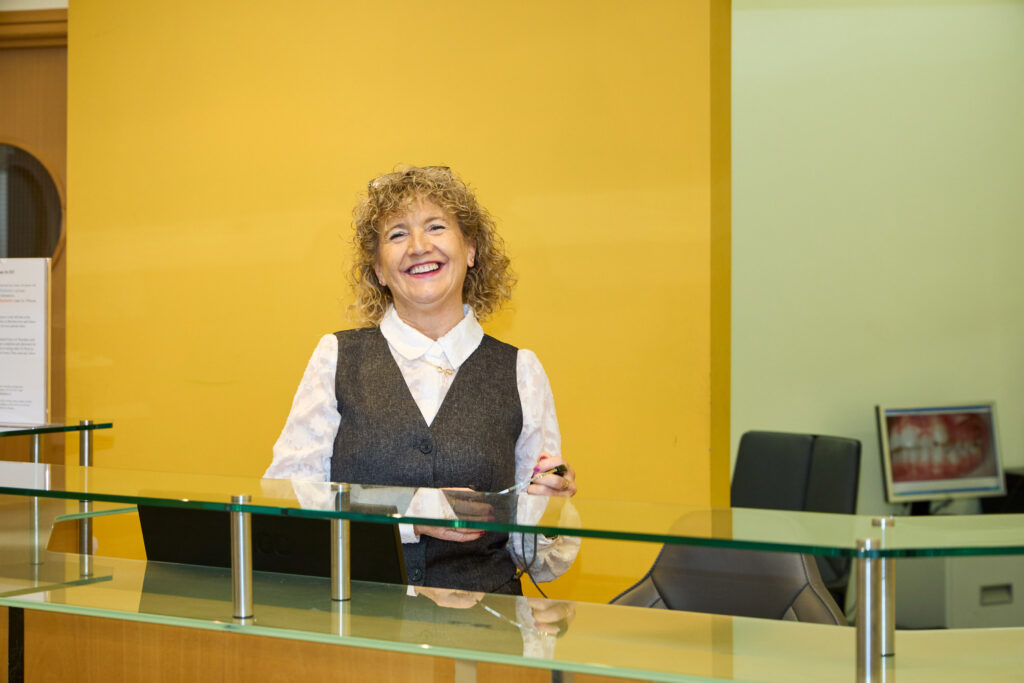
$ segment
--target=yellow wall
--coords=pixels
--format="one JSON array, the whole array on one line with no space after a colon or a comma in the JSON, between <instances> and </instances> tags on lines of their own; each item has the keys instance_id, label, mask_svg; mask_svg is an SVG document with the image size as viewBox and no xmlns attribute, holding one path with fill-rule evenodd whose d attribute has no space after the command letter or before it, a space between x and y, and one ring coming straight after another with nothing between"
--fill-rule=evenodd
<instances>
[{"instance_id":1,"label":"yellow wall","mask_svg":"<svg viewBox=\"0 0 1024 683\"><path fill-rule=\"evenodd\" d=\"M75 2L70 9L69 82L69 162L68 415L113 420L116 428L97 437L97 465L255 475L262 473L309 354L320 334L352 325L344 318L350 210L367 180L401 162L450 165L477 187L483 203L497 215L521 280L512 306L484 326L499 338L536 351L549 373L559 409L565 454L577 468L584 495L705 503L728 501L728 3L711 0L648 2L340 2L334 1L212 3L205 0ZM653 549L623 557L628 546L594 543L574 571L603 575L643 571Z\"/></svg>"}]
</instances>

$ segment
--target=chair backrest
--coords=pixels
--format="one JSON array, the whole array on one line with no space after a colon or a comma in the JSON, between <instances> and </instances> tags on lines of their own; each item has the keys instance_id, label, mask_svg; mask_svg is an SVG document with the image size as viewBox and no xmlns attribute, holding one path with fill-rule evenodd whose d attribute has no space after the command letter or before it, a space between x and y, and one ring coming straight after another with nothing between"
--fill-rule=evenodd
<instances>
[{"instance_id":1,"label":"chair backrest","mask_svg":"<svg viewBox=\"0 0 1024 683\"><path fill-rule=\"evenodd\" d=\"M858 440L840 437L777 432L751 431L741 437L731 485L731 503L733 507L741 507L855 514L859 481L861 445Z\"/></svg>"},{"instance_id":2,"label":"chair backrest","mask_svg":"<svg viewBox=\"0 0 1024 683\"><path fill-rule=\"evenodd\" d=\"M613 600L612 604L654 607L738 616L792 620L828 624L846 624L845 619L823 583L813 560L807 555L725 548L681 545L665 545L649 573L641 582Z\"/></svg>"},{"instance_id":3,"label":"chair backrest","mask_svg":"<svg viewBox=\"0 0 1024 683\"><path fill-rule=\"evenodd\" d=\"M810 511L815 512L855 514L859 484L861 445L859 440L841 437L779 432L749 431L741 437L731 485L731 503L733 507ZM823 580L836 597L841 600L849 572L850 561L845 558L818 556L816 562Z\"/></svg>"}]
</instances>

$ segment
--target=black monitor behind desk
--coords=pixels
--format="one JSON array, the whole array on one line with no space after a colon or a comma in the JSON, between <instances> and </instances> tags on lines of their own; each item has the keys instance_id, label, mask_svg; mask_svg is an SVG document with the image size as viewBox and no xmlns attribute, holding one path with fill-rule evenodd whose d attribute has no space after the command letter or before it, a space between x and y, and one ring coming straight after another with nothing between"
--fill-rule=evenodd
<instances>
[{"instance_id":1,"label":"black monitor behind desk","mask_svg":"<svg viewBox=\"0 0 1024 683\"><path fill-rule=\"evenodd\" d=\"M228 510L217 510L139 505L138 509L147 559L155 562L230 568L230 524ZM253 570L324 577L331 577L330 536L330 520L287 515L253 514L252 519ZM407 584L403 554L397 525L351 520L350 525L350 573L354 580L399 584ZM395 509L386 506L361 506L361 512L390 515Z\"/></svg>"},{"instance_id":2,"label":"black monitor behind desk","mask_svg":"<svg viewBox=\"0 0 1024 683\"><path fill-rule=\"evenodd\" d=\"M1000 496L981 498L981 507L984 514L1001 514L1024 513L1024 468L1005 469L1006 495Z\"/></svg>"}]
</instances>

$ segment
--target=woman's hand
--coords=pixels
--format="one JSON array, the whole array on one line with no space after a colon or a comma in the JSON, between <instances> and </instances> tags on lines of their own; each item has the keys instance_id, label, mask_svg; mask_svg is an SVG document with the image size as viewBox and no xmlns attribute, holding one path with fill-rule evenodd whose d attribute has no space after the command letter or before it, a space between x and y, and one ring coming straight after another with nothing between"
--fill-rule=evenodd
<instances>
[{"instance_id":1,"label":"woman's hand","mask_svg":"<svg viewBox=\"0 0 1024 683\"><path fill-rule=\"evenodd\" d=\"M564 497L573 497L577 492L577 487L575 483L575 470L567 464L563 458L550 455L546 453L541 453L534 471L535 475L563 464L567 469L563 475L550 474L539 478L528 487L527 493L535 495L542 495Z\"/></svg>"},{"instance_id":2,"label":"woman's hand","mask_svg":"<svg viewBox=\"0 0 1024 683\"><path fill-rule=\"evenodd\" d=\"M465 488L446 488L441 490L445 493L445 500L451 508L452 516L445 515L446 519L474 520L479 521L494 521L493 507L476 499L484 497L471 489ZM447 541L458 542L463 542L476 540L482 537L485 531L481 529L472 529L457 527L445 527L422 525L414 525L414 532L418 535L425 535Z\"/></svg>"},{"instance_id":3,"label":"woman's hand","mask_svg":"<svg viewBox=\"0 0 1024 683\"><path fill-rule=\"evenodd\" d=\"M573 604L568 602L536 598L528 598L534 622L534 628L538 631L551 635L558 636L564 635L570 623L574 620L576 612Z\"/></svg>"},{"instance_id":4,"label":"woman's hand","mask_svg":"<svg viewBox=\"0 0 1024 683\"><path fill-rule=\"evenodd\" d=\"M414 525L414 532L418 535L427 535L441 540L457 542L463 542L476 540L482 537L485 532L483 530L449 527L440 527L420 525Z\"/></svg>"},{"instance_id":5,"label":"woman's hand","mask_svg":"<svg viewBox=\"0 0 1024 683\"><path fill-rule=\"evenodd\" d=\"M477 604L484 594L480 592L461 590L418 586L414 586L414 590L418 594L429 598L439 606L443 607L464 609L472 607Z\"/></svg>"},{"instance_id":6,"label":"woman's hand","mask_svg":"<svg viewBox=\"0 0 1024 683\"><path fill-rule=\"evenodd\" d=\"M495 519L493 506L486 502L486 495L468 488L443 488L442 491L454 514L454 519L491 522Z\"/></svg>"}]
</instances>

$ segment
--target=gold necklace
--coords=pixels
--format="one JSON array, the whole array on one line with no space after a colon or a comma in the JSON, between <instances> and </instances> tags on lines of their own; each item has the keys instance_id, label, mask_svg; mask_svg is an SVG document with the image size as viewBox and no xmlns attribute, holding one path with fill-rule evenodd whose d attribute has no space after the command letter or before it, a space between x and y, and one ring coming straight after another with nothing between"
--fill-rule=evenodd
<instances>
[{"instance_id":1,"label":"gold necklace","mask_svg":"<svg viewBox=\"0 0 1024 683\"><path fill-rule=\"evenodd\" d=\"M451 368L445 368L425 360L421 359L425 363L436 369L438 373L444 376L449 377L455 375L455 369Z\"/></svg>"}]
</instances>

